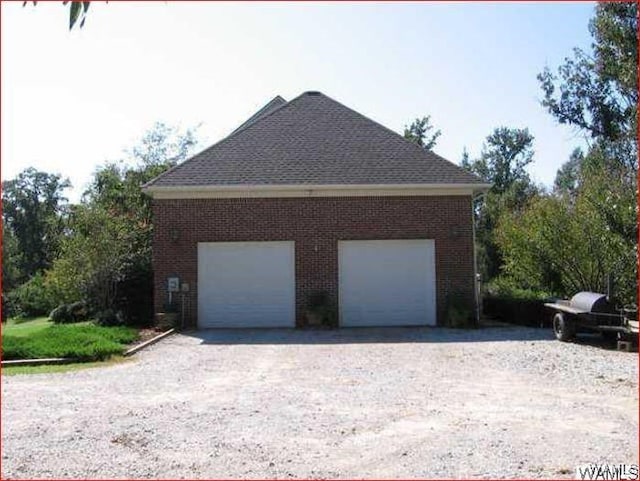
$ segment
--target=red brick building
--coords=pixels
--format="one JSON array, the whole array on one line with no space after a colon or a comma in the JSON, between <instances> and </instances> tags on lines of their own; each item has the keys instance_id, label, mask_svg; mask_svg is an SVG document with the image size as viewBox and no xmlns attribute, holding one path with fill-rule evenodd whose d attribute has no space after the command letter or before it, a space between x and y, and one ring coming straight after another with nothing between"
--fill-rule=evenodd
<instances>
[{"instance_id":1,"label":"red brick building","mask_svg":"<svg viewBox=\"0 0 640 481\"><path fill-rule=\"evenodd\" d=\"M489 186L468 172L318 92L307 92L288 103L278 96L229 136L142 187L153 197L154 221L153 255L156 311L160 312L170 299L179 303L187 325L202 327L290 327L307 325L310 303L319 297L331 308L340 326L414 325L444 325L448 303L461 302L475 306L472 198Z\"/></svg>"}]
</instances>

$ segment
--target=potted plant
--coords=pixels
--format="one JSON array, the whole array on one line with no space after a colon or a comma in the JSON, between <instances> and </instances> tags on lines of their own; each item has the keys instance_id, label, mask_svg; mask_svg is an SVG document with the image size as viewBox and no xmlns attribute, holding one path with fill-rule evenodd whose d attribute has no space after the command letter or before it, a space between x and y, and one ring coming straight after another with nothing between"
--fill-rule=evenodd
<instances>
[{"instance_id":1,"label":"potted plant","mask_svg":"<svg viewBox=\"0 0 640 481\"><path fill-rule=\"evenodd\" d=\"M170 329L177 326L179 317L179 311L177 303L171 301L164 304L162 312L156 314L156 321L157 327L163 330Z\"/></svg>"},{"instance_id":2,"label":"potted plant","mask_svg":"<svg viewBox=\"0 0 640 481\"><path fill-rule=\"evenodd\" d=\"M473 307L468 298L462 292L453 292L448 297L446 318L447 320L447 327L456 328L462 328L466 329L478 327L474 315Z\"/></svg>"},{"instance_id":3,"label":"potted plant","mask_svg":"<svg viewBox=\"0 0 640 481\"><path fill-rule=\"evenodd\" d=\"M329 295L326 291L317 291L310 294L307 299L305 314L307 321L307 325L312 326L319 326L323 325L332 326L335 324L335 314Z\"/></svg>"}]
</instances>

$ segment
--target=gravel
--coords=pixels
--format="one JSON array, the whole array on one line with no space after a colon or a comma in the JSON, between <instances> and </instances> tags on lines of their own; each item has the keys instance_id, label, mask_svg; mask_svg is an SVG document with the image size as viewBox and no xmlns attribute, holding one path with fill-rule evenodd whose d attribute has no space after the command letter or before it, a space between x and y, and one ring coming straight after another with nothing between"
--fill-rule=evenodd
<instances>
[{"instance_id":1,"label":"gravel","mask_svg":"<svg viewBox=\"0 0 640 481\"><path fill-rule=\"evenodd\" d=\"M575 465L593 462L638 463L638 355L602 348L593 339L569 345L555 341L548 330L505 327L463 331L434 328L317 330L211 331L172 336L140 353L130 361L108 367L56 374L2 376L2 478L263 478L573 478Z\"/></svg>"}]
</instances>

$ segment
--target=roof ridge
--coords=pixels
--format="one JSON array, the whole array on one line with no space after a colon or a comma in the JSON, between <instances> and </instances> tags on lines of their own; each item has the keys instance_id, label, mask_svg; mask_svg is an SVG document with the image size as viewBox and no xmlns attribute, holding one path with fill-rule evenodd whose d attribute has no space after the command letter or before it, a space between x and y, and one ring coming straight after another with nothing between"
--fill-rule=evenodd
<instances>
[{"instance_id":1,"label":"roof ridge","mask_svg":"<svg viewBox=\"0 0 640 481\"><path fill-rule=\"evenodd\" d=\"M140 187L144 188L152 186L154 183L170 173L187 164L214 148L235 137L239 134L253 127L276 112L282 110L301 98L306 92L297 97L269 111L264 115L259 117L253 122L243 128L241 127L249 121L246 121L238 128L225 137L224 137L217 142L195 154L183 162L176 165L165 171L144 184ZM277 97L281 98L278 94Z\"/></svg>"}]
</instances>

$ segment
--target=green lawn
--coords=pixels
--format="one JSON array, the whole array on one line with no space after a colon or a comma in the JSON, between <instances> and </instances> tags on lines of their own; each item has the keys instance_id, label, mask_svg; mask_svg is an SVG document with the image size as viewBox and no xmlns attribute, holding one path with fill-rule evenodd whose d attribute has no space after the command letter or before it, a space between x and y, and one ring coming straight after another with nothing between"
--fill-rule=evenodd
<instances>
[{"instance_id":1,"label":"green lawn","mask_svg":"<svg viewBox=\"0 0 640 481\"><path fill-rule=\"evenodd\" d=\"M112 356L122 354L127 344L133 342L138 336L137 330L129 327L103 327L94 325L89 322L55 325L45 318L38 318L24 321L9 320L2 328L2 360L54 358L70 358L85 362L106 360Z\"/></svg>"},{"instance_id":2,"label":"green lawn","mask_svg":"<svg viewBox=\"0 0 640 481\"><path fill-rule=\"evenodd\" d=\"M2 336L9 335L19 337L24 337L45 329L53 325L52 321L47 317L36 317L38 318L21 319L13 318L9 318L6 324L2 324Z\"/></svg>"}]
</instances>

